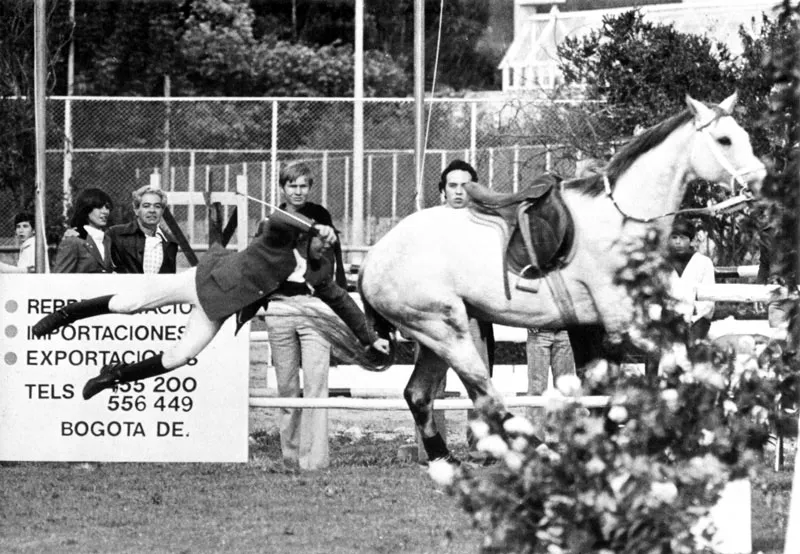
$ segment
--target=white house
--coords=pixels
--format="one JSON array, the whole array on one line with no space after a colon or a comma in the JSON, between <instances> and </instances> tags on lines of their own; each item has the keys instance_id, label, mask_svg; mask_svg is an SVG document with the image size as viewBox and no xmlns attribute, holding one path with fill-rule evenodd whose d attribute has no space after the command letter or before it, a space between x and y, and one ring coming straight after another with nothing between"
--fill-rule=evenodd
<instances>
[{"instance_id":1,"label":"white house","mask_svg":"<svg viewBox=\"0 0 800 554\"><path fill-rule=\"evenodd\" d=\"M498 67L502 72L502 90L507 93L553 88L561 79L556 58L558 45L567 37L580 37L601 26L603 17L628 11L636 5L648 20L665 24L673 24L679 31L696 34L705 34L727 44L733 54L741 53L741 43L737 31L742 24L753 32L758 30L763 12L772 15L778 0L727 0L707 1L687 0L677 3L644 5L631 1L627 7L569 11L570 0L514 0L514 39ZM549 9L549 13L541 13Z\"/></svg>"}]
</instances>

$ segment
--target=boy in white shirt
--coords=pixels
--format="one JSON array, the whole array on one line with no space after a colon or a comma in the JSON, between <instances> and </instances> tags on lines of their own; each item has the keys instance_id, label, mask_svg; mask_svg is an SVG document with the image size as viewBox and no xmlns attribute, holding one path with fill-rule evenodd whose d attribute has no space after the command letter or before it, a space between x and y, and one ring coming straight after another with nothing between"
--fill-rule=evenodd
<instances>
[{"instance_id":1,"label":"boy in white shirt","mask_svg":"<svg viewBox=\"0 0 800 554\"><path fill-rule=\"evenodd\" d=\"M14 219L15 232L16 236L20 243L19 255L16 266L19 268L29 272L35 272L35 219L32 214L25 212L21 212L16 215ZM49 274L49 259L45 250L45 265L44 272Z\"/></svg>"},{"instance_id":2,"label":"boy in white shirt","mask_svg":"<svg viewBox=\"0 0 800 554\"><path fill-rule=\"evenodd\" d=\"M680 293L679 298L688 297L694 300L687 302L685 317L691 325L690 334L690 343L703 339L708 335L715 306L713 301L695 301L695 286L715 284L715 271L713 263L709 257L694 251L690 243L694 237L694 227L686 220L675 220L669 239L668 250L668 258L675 272L677 279L676 285Z\"/></svg>"}]
</instances>

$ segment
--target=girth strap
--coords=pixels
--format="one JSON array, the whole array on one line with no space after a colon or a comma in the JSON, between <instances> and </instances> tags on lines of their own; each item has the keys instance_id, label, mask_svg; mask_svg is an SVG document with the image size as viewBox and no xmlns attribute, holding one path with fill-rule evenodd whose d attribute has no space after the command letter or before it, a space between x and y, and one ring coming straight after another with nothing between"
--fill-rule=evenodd
<instances>
[{"instance_id":1,"label":"girth strap","mask_svg":"<svg viewBox=\"0 0 800 554\"><path fill-rule=\"evenodd\" d=\"M545 277L545 279L552 292L553 298L564 320L566 328L577 325L578 321L571 296L562 275L561 270L555 270L548 273Z\"/></svg>"}]
</instances>

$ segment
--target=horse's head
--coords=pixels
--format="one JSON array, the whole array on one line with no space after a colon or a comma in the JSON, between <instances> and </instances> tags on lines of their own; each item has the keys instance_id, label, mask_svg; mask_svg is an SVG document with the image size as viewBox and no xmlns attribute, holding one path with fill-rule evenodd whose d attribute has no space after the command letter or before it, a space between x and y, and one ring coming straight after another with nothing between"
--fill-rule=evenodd
<instances>
[{"instance_id":1,"label":"horse's head","mask_svg":"<svg viewBox=\"0 0 800 554\"><path fill-rule=\"evenodd\" d=\"M766 175L766 169L763 163L754 155L748 133L733 119L733 109L737 100L737 94L735 93L716 106L710 107L686 95L686 101L694 119L694 123L699 139L695 141L690 161L693 170L697 177L715 183L729 182L733 193L737 182L742 187L747 186L753 194L759 194L762 181Z\"/></svg>"}]
</instances>

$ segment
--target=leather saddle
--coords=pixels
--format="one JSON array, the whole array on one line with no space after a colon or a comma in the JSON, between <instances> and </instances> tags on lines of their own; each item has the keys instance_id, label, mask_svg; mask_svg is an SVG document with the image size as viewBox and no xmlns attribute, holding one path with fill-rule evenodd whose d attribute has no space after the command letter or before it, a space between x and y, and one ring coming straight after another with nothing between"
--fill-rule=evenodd
<instances>
[{"instance_id":1,"label":"leather saddle","mask_svg":"<svg viewBox=\"0 0 800 554\"><path fill-rule=\"evenodd\" d=\"M538 292L540 279L550 272L563 266L569 257L574 240L574 226L571 214L564 203L560 190L560 179L551 174L543 174L535 179L531 185L516 193L499 193L477 183L468 183L463 186L472 199L470 208L473 212L502 218L508 230L506 246L504 250L504 276L509 271L520 277L516 288L533 292ZM510 291L506 277L506 295L510 299Z\"/></svg>"}]
</instances>

